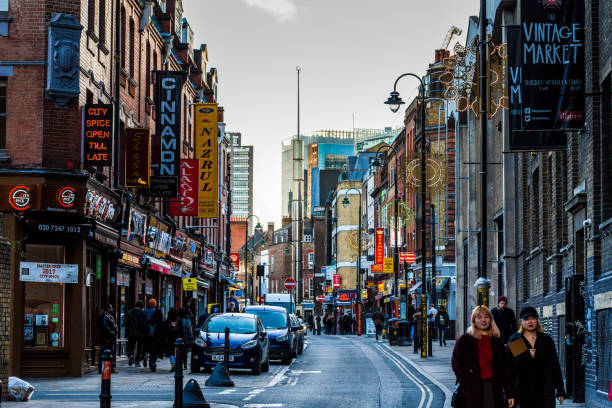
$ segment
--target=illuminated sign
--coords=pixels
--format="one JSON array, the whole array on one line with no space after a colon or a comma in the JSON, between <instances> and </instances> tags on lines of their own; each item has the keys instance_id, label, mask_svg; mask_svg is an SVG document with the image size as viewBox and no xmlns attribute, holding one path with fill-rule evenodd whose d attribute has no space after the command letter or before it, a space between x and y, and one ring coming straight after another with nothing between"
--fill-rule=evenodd
<instances>
[{"instance_id":1,"label":"illuminated sign","mask_svg":"<svg viewBox=\"0 0 612 408\"><path fill-rule=\"evenodd\" d=\"M9 195L9 203L13 209L20 211L26 210L31 207L31 195L29 187L20 185L15 187L10 190Z\"/></svg>"},{"instance_id":2,"label":"illuminated sign","mask_svg":"<svg viewBox=\"0 0 612 408\"><path fill-rule=\"evenodd\" d=\"M126 137L124 159L124 186L134 188L148 188L150 181L150 163L151 159L150 150L150 129L146 128L128 128L126 131Z\"/></svg>"},{"instance_id":3,"label":"illuminated sign","mask_svg":"<svg viewBox=\"0 0 612 408\"><path fill-rule=\"evenodd\" d=\"M377 264L381 264L383 263L384 253L384 229L382 228L377 228L376 230L375 241L375 263Z\"/></svg>"},{"instance_id":4,"label":"illuminated sign","mask_svg":"<svg viewBox=\"0 0 612 408\"><path fill-rule=\"evenodd\" d=\"M394 269L394 262L393 258L384 258L383 263L383 273L393 273Z\"/></svg>"},{"instance_id":5,"label":"illuminated sign","mask_svg":"<svg viewBox=\"0 0 612 408\"><path fill-rule=\"evenodd\" d=\"M108 104L88 104L84 106L84 127L83 125L84 163L85 167L94 166L111 166L112 162L112 138L113 116L112 105Z\"/></svg>"}]
</instances>

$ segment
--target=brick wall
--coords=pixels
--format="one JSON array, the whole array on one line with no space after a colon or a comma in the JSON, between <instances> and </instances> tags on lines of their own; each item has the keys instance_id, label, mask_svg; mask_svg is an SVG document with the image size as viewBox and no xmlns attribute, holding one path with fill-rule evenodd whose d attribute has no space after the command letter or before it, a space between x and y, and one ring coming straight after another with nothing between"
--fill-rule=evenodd
<instances>
[{"instance_id":1,"label":"brick wall","mask_svg":"<svg viewBox=\"0 0 612 408\"><path fill-rule=\"evenodd\" d=\"M2 235L2 231L0 230L0 381L2 381L2 396L6 399L7 394L8 376L8 365L10 353L10 328L11 292L11 276L10 272L11 258L11 245ZM0 213L0 229L2 228L3 217Z\"/></svg>"}]
</instances>

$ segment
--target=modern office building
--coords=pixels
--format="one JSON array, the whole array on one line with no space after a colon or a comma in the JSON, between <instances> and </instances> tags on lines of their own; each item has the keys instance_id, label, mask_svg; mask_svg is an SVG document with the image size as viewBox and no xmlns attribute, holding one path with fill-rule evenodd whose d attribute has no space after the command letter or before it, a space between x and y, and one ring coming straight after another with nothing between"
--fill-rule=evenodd
<instances>
[{"instance_id":1,"label":"modern office building","mask_svg":"<svg viewBox=\"0 0 612 408\"><path fill-rule=\"evenodd\" d=\"M246 219L253 212L253 146L242 146L242 134L238 132L227 132L226 134L230 140L231 180L230 184L232 193L231 198L231 214L232 218ZM248 230L252 233L253 227L252 220L249 220Z\"/></svg>"}]
</instances>

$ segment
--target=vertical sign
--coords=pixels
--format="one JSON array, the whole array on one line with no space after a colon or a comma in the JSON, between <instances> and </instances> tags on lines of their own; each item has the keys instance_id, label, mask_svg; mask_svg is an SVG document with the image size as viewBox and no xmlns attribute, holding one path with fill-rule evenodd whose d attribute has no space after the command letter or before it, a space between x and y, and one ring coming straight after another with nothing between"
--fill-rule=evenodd
<instances>
[{"instance_id":1,"label":"vertical sign","mask_svg":"<svg viewBox=\"0 0 612 408\"><path fill-rule=\"evenodd\" d=\"M375 241L375 263L378 264L383 264L384 254L384 229L382 228L376 228Z\"/></svg>"},{"instance_id":2,"label":"vertical sign","mask_svg":"<svg viewBox=\"0 0 612 408\"><path fill-rule=\"evenodd\" d=\"M333 288L337 289L341 287L340 280L340 275L338 274L334 274L333 277Z\"/></svg>"},{"instance_id":3,"label":"vertical sign","mask_svg":"<svg viewBox=\"0 0 612 408\"><path fill-rule=\"evenodd\" d=\"M182 71L156 71L156 109L157 113L156 122L156 137L161 139L161 153L159 167L159 177L164 180L166 197L177 197L179 192L179 187L181 132L182 115L181 114L181 98L183 83L183 75Z\"/></svg>"},{"instance_id":4,"label":"vertical sign","mask_svg":"<svg viewBox=\"0 0 612 408\"><path fill-rule=\"evenodd\" d=\"M112 140L113 114L112 105L108 104L86 104L84 107L85 111L84 118L84 167L95 166L112 166Z\"/></svg>"},{"instance_id":5,"label":"vertical sign","mask_svg":"<svg viewBox=\"0 0 612 408\"><path fill-rule=\"evenodd\" d=\"M508 33L509 73L508 71L511 132L510 137L510 150L543 150L562 149L566 147L566 131L581 129L584 124L584 0L521 0L521 26L509 28Z\"/></svg>"},{"instance_id":6,"label":"vertical sign","mask_svg":"<svg viewBox=\"0 0 612 408\"><path fill-rule=\"evenodd\" d=\"M124 159L124 187L145 188L149 187L150 171L150 129L146 128L128 128L126 131L126 137Z\"/></svg>"},{"instance_id":7,"label":"vertical sign","mask_svg":"<svg viewBox=\"0 0 612 408\"><path fill-rule=\"evenodd\" d=\"M198 216L198 175L199 161L196 159L181 159L180 164L180 191L179 200L173 201L170 202L169 214L173 216Z\"/></svg>"},{"instance_id":8,"label":"vertical sign","mask_svg":"<svg viewBox=\"0 0 612 408\"><path fill-rule=\"evenodd\" d=\"M217 104L211 103L195 104L196 157L199 161L199 181L198 204L198 218L218 218L218 108Z\"/></svg>"},{"instance_id":9,"label":"vertical sign","mask_svg":"<svg viewBox=\"0 0 612 408\"><path fill-rule=\"evenodd\" d=\"M237 271L239 270L240 258L240 254L238 253L230 253L230 259L232 263L232 270Z\"/></svg>"}]
</instances>

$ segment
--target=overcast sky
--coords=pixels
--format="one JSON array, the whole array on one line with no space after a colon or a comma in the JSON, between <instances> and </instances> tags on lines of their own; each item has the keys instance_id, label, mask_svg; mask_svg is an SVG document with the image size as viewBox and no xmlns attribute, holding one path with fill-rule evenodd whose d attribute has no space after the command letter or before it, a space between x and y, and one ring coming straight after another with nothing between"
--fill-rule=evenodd
<instances>
[{"instance_id":1,"label":"overcast sky","mask_svg":"<svg viewBox=\"0 0 612 408\"><path fill-rule=\"evenodd\" d=\"M396 77L405 71L422 75L453 24L465 31L460 39L463 43L469 15L478 15L479 0L183 0L185 13L195 33L195 49L202 43L208 44L209 67L217 67L219 76L218 102L225 108L226 130L242 132L244 144L255 146L254 182L254 212L264 224L273 220L279 228L281 213L281 141L296 134L296 66L301 66L301 133L322 129L352 129L354 113L355 127L368 128L400 127L402 120L401 111L393 115L384 104ZM397 88L407 102L417 89L416 79L405 78Z\"/></svg>"}]
</instances>

